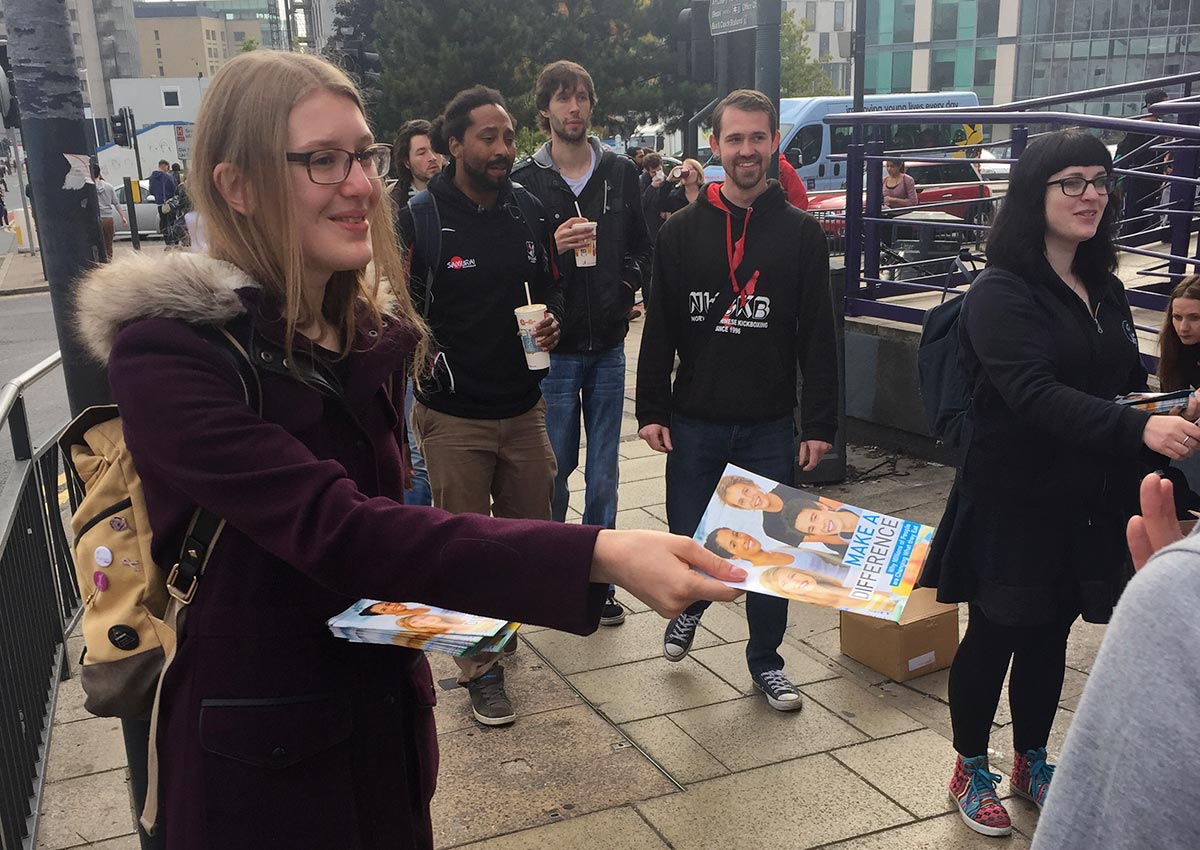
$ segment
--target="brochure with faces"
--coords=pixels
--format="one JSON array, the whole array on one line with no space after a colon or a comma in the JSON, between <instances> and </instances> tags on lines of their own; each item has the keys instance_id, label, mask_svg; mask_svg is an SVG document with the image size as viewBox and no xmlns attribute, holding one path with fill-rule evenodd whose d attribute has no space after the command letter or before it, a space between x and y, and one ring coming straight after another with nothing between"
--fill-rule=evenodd
<instances>
[{"instance_id":1,"label":"brochure with faces","mask_svg":"<svg viewBox=\"0 0 1200 850\"><path fill-rule=\"evenodd\" d=\"M356 642L398 645L421 650L442 652L457 656L472 655L480 651L498 651L517 630L518 623L464 613L413 602L402 603L362 599L326 623L334 636Z\"/></svg>"},{"instance_id":2,"label":"brochure with faces","mask_svg":"<svg viewBox=\"0 0 1200 850\"><path fill-rule=\"evenodd\" d=\"M694 535L695 540L750 573L745 581L728 584L751 591L895 621L899 620L929 551L934 528L851 505L777 482L728 464Z\"/></svg>"}]
</instances>

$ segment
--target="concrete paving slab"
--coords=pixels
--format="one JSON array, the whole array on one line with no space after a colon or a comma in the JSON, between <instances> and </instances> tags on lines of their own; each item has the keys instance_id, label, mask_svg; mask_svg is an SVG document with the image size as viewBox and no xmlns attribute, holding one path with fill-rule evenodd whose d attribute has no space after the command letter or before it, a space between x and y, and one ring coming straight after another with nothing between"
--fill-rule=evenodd
<instances>
[{"instance_id":1,"label":"concrete paving slab","mask_svg":"<svg viewBox=\"0 0 1200 850\"><path fill-rule=\"evenodd\" d=\"M566 812L581 814L603 810L677 791L676 787L615 729L584 706L576 706L521 719L503 735L483 734L472 728L440 736L441 764L437 794L433 802L434 829L441 846L449 846L554 822Z\"/></svg>"},{"instance_id":2,"label":"concrete paving slab","mask_svg":"<svg viewBox=\"0 0 1200 850\"><path fill-rule=\"evenodd\" d=\"M560 822L467 845L460 846L457 850L562 850L566 848L573 850L670 850L632 808L626 807L577 817L569 816Z\"/></svg>"},{"instance_id":3,"label":"concrete paving slab","mask_svg":"<svg viewBox=\"0 0 1200 850\"><path fill-rule=\"evenodd\" d=\"M699 650L693 650L692 654L694 658L744 695L757 694L757 690L752 683L746 661L747 640ZM778 650L785 663L784 671L793 684L800 685L835 677L835 673L796 646L785 640Z\"/></svg>"},{"instance_id":4,"label":"concrete paving slab","mask_svg":"<svg viewBox=\"0 0 1200 850\"><path fill-rule=\"evenodd\" d=\"M701 627L718 636L722 641L729 642L745 641L749 639L749 628L744 609L735 603L713 603L704 613Z\"/></svg>"},{"instance_id":5,"label":"concrete paving slab","mask_svg":"<svg viewBox=\"0 0 1200 850\"><path fill-rule=\"evenodd\" d=\"M645 441L635 437L630 440L622 440L619 444L618 452L621 458L626 459L642 458L657 455L665 457L664 454L656 451L648 445Z\"/></svg>"},{"instance_id":6,"label":"concrete paving slab","mask_svg":"<svg viewBox=\"0 0 1200 850\"><path fill-rule=\"evenodd\" d=\"M679 662L668 662L663 657L576 674L567 678L613 722L619 724L734 699L740 696L738 691L693 659L687 658Z\"/></svg>"},{"instance_id":7,"label":"concrete paving slab","mask_svg":"<svg viewBox=\"0 0 1200 850\"><path fill-rule=\"evenodd\" d=\"M141 850L141 846L139 838L135 832L124 836L95 843L80 845L76 848L70 848L70 850L82 850L82 848L87 848L87 850Z\"/></svg>"},{"instance_id":8,"label":"concrete paving slab","mask_svg":"<svg viewBox=\"0 0 1200 850\"><path fill-rule=\"evenodd\" d=\"M837 675L844 671L859 681L869 684L878 684L889 680L886 676L842 654L840 650L840 628L815 633L804 639L804 643L829 660L834 666L831 670L831 675Z\"/></svg>"},{"instance_id":9,"label":"concrete paving slab","mask_svg":"<svg viewBox=\"0 0 1200 850\"><path fill-rule=\"evenodd\" d=\"M623 481L618 484L618 504L621 509L627 509L650 506L663 503L665 498L665 483L660 479L648 479L650 480Z\"/></svg>"},{"instance_id":10,"label":"concrete paving slab","mask_svg":"<svg viewBox=\"0 0 1200 850\"><path fill-rule=\"evenodd\" d=\"M936 698L910 689L901 684L888 681L871 686L870 692L882 694L887 704L908 715L948 740L952 740L952 727L948 704Z\"/></svg>"},{"instance_id":11,"label":"concrete paving slab","mask_svg":"<svg viewBox=\"0 0 1200 850\"><path fill-rule=\"evenodd\" d=\"M1067 656L1067 666L1083 673L1090 673L1094 664L1096 656L1106 630L1106 626L1077 621L1072 628L1068 641Z\"/></svg>"},{"instance_id":12,"label":"concrete paving slab","mask_svg":"<svg viewBox=\"0 0 1200 850\"><path fill-rule=\"evenodd\" d=\"M46 784L41 804L41 817L37 839L37 850L60 850L128 835L133 827L129 793L124 768Z\"/></svg>"},{"instance_id":13,"label":"concrete paving slab","mask_svg":"<svg viewBox=\"0 0 1200 850\"><path fill-rule=\"evenodd\" d=\"M671 714L671 720L732 771L741 771L830 750L867 739L863 734L815 702L807 702L800 711L783 712L772 709L760 694L738 700Z\"/></svg>"},{"instance_id":14,"label":"concrete paving slab","mask_svg":"<svg viewBox=\"0 0 1200 850\"><path fill-rule=\"evenodd\" d=\"M905 511L937 501L944 507L948 489L941 481L899 488L873 498L868 507L876 511L906 518Z\"/></svg>"},{"instance_id":15,"label":"concrete paving slab","mask_svg":"<svg viewBox=\"0 0 1200 850\"><path fill-rule=\"evenodd\" d=\"M627 509L618 511L616 517L616 528L623 529L643 529L661 531L668 531L667 524L653 514L642 508Z\"/></svg>"},{"instance_id":16,"label":"concrete paving slab","mask_svg":"<svg viewBox=\"0 0 1200 850\"><path fill-rule=\"evenodd\" d=\"M649 505L642 506L644 510L661 520L665 525L669 523L666 511L665 500L660 500L659 502Z\"/></svg>"},{"instance_id":17,"label":"concrete paving slab","mask_svg":"<svg viewBox=\"0 0 1200 850\"><path fill-rule=\"evenodd\" d=\"M948 703L948 687L949 669L945 669L909 680L903 684L907 687Z\"/></svg>"},{"instance_id":18,"label":"concrete paving slab","mask_svg":"<svg viewBox=\"0 0 1200 850\"><path fill-rule=\"evenodd\" d=\"M990 761L994 761L1007 769L1011 767L1013 749L1012 724L1010 723L993 729L990 749L995 751L994 755L990 754ZM1061 753L1074 713L1060 708L1056 713L1046 746L1050 761L1055 762Z\"/></svg>"},{"instance_id":19,"label":"concrete paving slab","mask_svg":"<svg viewBox=\"0 0 1200 850\"><path fill-rule=\"evenodd\" d=\"M912 824L901 826L831 845L823 850L995 850L998 846L1008 850L1023 850L1031 845L1029 839L1020 834L1004 839L1001 845L996 838L984 836L974 832L961 822L958 814L951 814Z\"/></svg>"},{"instance_id":20,"label":"concrete paving slab","mask_svg":"<svg viewBox=\"0 0 1200 850\"><path fill-rule=\"evenodd\" d=\"M687 792L636 804L636 808L675 850L804 850L911 820L905 812L829 756L818 754L692 785Z\"/></svg>"},{"instance_id":21,"label":"concrete paving slab","mask_svg":"<svg viewBox=\"0 0 1200 850\"><path fill-rule=\"evenodd\" d=\"M683 784L691 784L730 773L728 769L699 743L684 731L669 717L654 717L622 725L621 729L640 746L677 781Z\"/></svg>"},{"instance_id":22,"label":"concrete paving slab","mask_svg":"<svg viewBox=\"0 0 1200 850\"><path fill-rule=\"evenodd\" d=\"M653 611L627 615L624 623L617 627L599 629L590 636L584 637L553 630L547 630L528 637L528 641L562 673L566 675L653 658L662 660L662 650L663 634L667 621ZM702 626L697 631L694 646L713 646L720 640Z\"/></svg>"},{"instance_id":23,"label":"concrete paving slab","mask_svg":"<svg viewBox=\"0 0 1200 850\"><path fill-rule=\"evenodd\" d=\"M54 724L63 724L92 719L92 715L84 709L85 696L79 676L76 676L66 681L60 683L56 700Z\"/></svg>"},{"instance_id":24,"label":"concrete paving slab","mask_svg":"<svg viewBox=\"0 0 1200 850\"><path fill-rule=\"evenodd\" d=\"M523 646L513 655L504 660L506 690L518 715L518 725L530 717L545 712L582 704L577 694L527 646ZM484 732L503 733L503 728L486 728L476 722L471 712L469 692L455 683L460 670L451 657L442 653L427 653L433 672L438 701L434 710L439 736L469 727Z\"/></svg>"},{"instance_id":25,"label":"concrete paving slab","mask_svg":"<svg viewBox=\"0 0 1200 850\"><path fill-rule=\"evenodd\" d=\"M1004 800L1004 804L1010 815L1014 829L1021 836L1032 839L1037 827L1040 813L1035 804L1023 798L1012 795Z\"/></svg>"},{"instance_id":26,"label":"concrete paving slab","mask_svg":"<svg viewBox=\"0 0 1200 850\"><path fill-rule=\"evenodd\" d=\"M809 699L817 702L846 722L872 738L881 738L922 728L919 722L889 705L877 691L873 693L845 679L835 678L802 686L801 691Z\"/></svg>"},{"instance_id":27,"label":"concrete paving slab","mask_svg":"<svg viewBox=\"0 0 1200 850\"><path fill-rule=\"evenodd\" d=\"M800 640L806 640L813 635L839 628L840 624L840 611L820 606L794 601L789 601L788 612L788 634Z\"/></svg>"},{"instance_id":28,"label":"concrete paving slab","mask_svg":"<svg viewBox=\"0 0 1200 850\"><path fill-rule=\"evenodd\" d=\"M47 782L53 782L123 768L127 763L119 718L92 718L58 726L53 729L52 742L57 756L47 766Z\"/></svg>"},{"instance_id":29,"label":"concrete paving slab","mask_svg":"<svg viewBox=\"0 0 1200 850\"><path fill-rule=\"evenodd\" d=\"M617 591L616 595L617 599L628 611L636 614L651 611L650 606L628 592L622 589Z\"/></svg>"},{"instance_id":30,"label":"concrete paving slab","mask_svg":"<svg viewBox=\"0 0 1200 850\"><path fill-rule=\"evenodd\" d=\"M955 763L955 752L950 742L936 733L925 729L834 751L833 756L917 817L927 817L953 811L955 806L948 797L948 783Z\"/></svg>"},{"instance_id":31,"label":"concrete paving slab","mask_svg":"<svg viewBox=\"0 0 1200 850\"><path fill-rule=\"evenodd\" d=\"M624 482L644 480L652 480L657 482L665 489L665 470L667 455L660 453L653 453L653 455L621 461L619 465L620 481Z\"/></svg>"}]
</instances>

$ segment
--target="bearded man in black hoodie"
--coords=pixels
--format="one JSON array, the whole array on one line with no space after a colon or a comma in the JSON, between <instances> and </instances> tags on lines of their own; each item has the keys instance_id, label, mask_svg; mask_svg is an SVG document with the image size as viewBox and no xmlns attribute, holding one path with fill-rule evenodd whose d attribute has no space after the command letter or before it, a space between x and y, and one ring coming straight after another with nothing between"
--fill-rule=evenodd
<instances>
[{"instance_id":1,"label":"bearded man in black hoodie","mask_svg":"<svg viewBox=\"0 0 1200 850\"><path fill-rule=\"evenodd\" d=\"M728 462L790 486L795 463L812 470L831 447L836 429L837 367L827 244L817 220L788 204L780 183L765 176L779 145L777 117L772 101L758 91L737 90L721 101L713 112L712 151L720 157L728 179L723 183L709 183L698 200L668 219L659 232L654 261L653 288L639 358L636 397L639 436L657 451L667 452L666 487L668 523L672 532L692 535ZM750 635L746 655L753 683L779 711L800 709L800 694L783 673L783 660L778 651L787 622L787 600L750 592L746 598ZM664 638L664 657L675 662L687 656L706 605L700 602L669 623ZM794 447L797 370L804 376L798 452ZM680 364L672 387L671 374L676 353Z\"/></svg>"},{"instance_id":2,"label":"bearded man in black hoodie","mask_svg":"<svg viewBox=\"0 0 1200 850\"><path fill-rule=\"evenodd\" d=\"M533 331L538 347L547 352L557 344L564 297L550 262L550 238L541 204L508 179L515 159L515 130L500 92L480 85L458 92L429 130L434 149L449 158L449 165L430 179L424 201L432 200L435 219L426 245L414 209L424 192L397 211L397 228L410 261L410 294L430 325L437 353L426 380L416 393L411 424L427 464L434 506L450 511L526 519L550 519L556 464L545 426L545 404L539 386L547 371L529 369L513 310L526 304L526 296L546 305L548 315ZM481 653L457 659L461 672L458 682L470 691L473 714L481 723L494 726L511 724L516 717L506 693L499 653Z\"/></svg>"}]
</instances>

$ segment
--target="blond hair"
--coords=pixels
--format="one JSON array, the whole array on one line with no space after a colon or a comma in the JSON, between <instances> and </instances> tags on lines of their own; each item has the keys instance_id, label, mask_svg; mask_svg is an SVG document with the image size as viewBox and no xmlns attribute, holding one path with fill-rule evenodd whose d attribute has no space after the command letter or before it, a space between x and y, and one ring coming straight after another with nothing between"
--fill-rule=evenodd
<instances>
[{"instance_id":1,"label":"blond hair","mask_svg":"<svg viewBox=\"0 0 1200 850\"><path fill-rule=\"evenodd\" d=\"M293 107L313 93L323 91L349 98L365 116L364 102L356 86L344 72L318 56L278 51L254 51L237 56L222 67L205 94L197 120L189 191L195 208L204 221L209 255L236 265L263 287L267 294L279 302L286 324L286 348L299 327L310 327L317 319L302 297L304 258L285 153L289 146L288 119ZM360 303L368 310L368 322L381 326L383 305L413 330L416 341L411 371L415 379L426 362L429 333L408 294L407 277L394 231L392 206L387 193L381 193L381 201L368 215L374 261L367 268L335 272L326 287L320 316L342 333L342 356L350 352L355 336L355 309ZM244 182L251 205L246 214L236 211L218 190L213 171L222 162L232 166Z\"/></svg>"}]
</instances>

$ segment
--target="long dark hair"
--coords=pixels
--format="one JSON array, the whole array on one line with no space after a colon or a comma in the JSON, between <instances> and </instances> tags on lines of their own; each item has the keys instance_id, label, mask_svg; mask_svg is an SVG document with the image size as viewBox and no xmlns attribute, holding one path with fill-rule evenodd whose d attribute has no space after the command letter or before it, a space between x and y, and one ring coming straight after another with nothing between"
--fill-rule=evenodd
<instances>
[{"instance_id":1,"label":"long dark hair","mask_svg":"<svg viewBox=\"0 0 1200 850\"><path fill-rule=\"evenodd\" d=\"M1095 136L1076 130L1068 129L1040 136L1030 143L1012 169L1006 195L989 235L987 245L988 262L1028 279L1044 263L1046 226L1045 213L1046 184L1051 175L1070 166L1103 166L1110 175L1113 168L1112 158L1104 144ZM1114 237L1120 206L1120 194L1115 192L1110 195L1094 236L1077 246L1073 269L1089 289L1099 285L1117 268L1117 253Z\"/></svg>"},{"instance_id":2,"label":"long dark hair","mask_svg":"<svg viewBox=\"0 0 1200 850\"><path fill-rule=\"evenodd\" d=\"M411 170L405 161L409 159L411 147L411 142L414 137L422 135L431 137L431 123L423 119L412 119L402 125L393 144L393 163L398 175L398 180L392 196L396 199L398 205L402 206L407 203L408 193L413 183L413 176Z\"/></svg>"},{"instance_id":3,"label":"long dark hair","mask_svg":"<svg viewBox=\"0 0 1200 850\"><path fill-rule=\"evenodd\" d=\"M1182 298L1200 301L1200 275L1194 274L1182 279L1171 292L1171 299L1167 308L1159 335L1159 360L1157 373L1160 381L1160 388L1164 391L1172 391L1187 388L1190 383L1187 365L1182 355L1184 346L1175 329L1172 318L1175 299Z\"/></svg>"}]
</instances>

